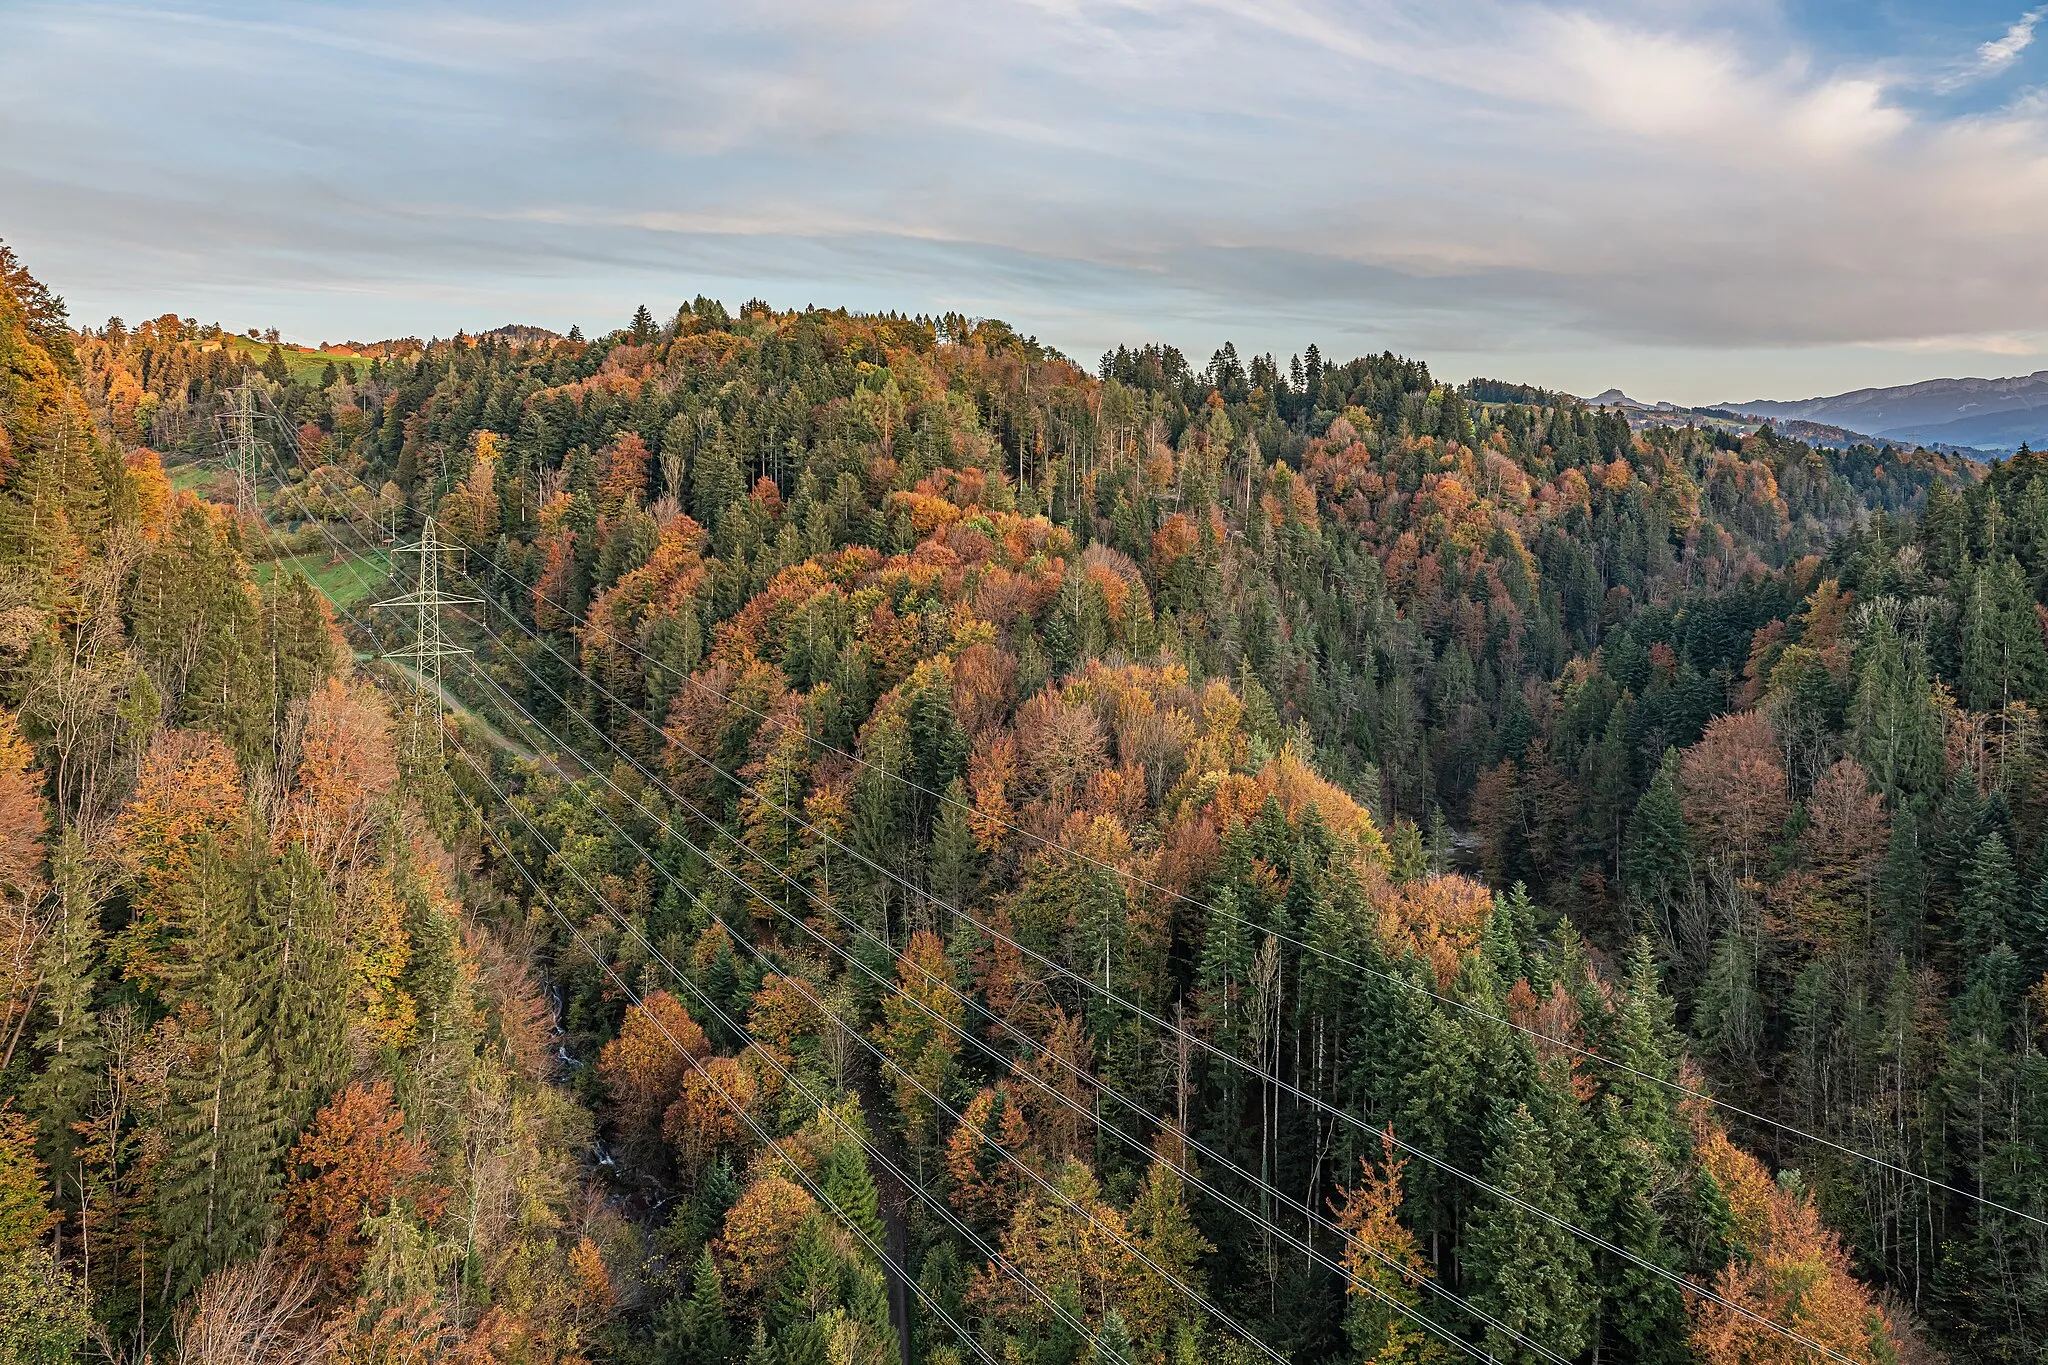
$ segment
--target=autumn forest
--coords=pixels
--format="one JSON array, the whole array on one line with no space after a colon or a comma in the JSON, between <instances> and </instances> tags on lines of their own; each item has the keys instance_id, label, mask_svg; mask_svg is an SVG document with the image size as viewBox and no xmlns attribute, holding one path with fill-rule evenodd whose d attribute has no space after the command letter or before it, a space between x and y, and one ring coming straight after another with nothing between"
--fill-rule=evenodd
<instances>
[{"instance_id":1,"label":"autumn forest","mask_svg":"<svg viewBox=\"0 0 2048 1365\"><path fill-rule=\"evenodd\" d=\"M1443 381L1418 360L1120 347L1084 365L995 320L686 302L589 337L524 328L315 354L173 316L88 327L0 247L0 1365L97 1361L696 1365L1155 1365L1493 1361L1508 1365L2040 1365L2048 1340L2048 465L1662 426L1509 380Z\"/></svg>"}]
</instances>

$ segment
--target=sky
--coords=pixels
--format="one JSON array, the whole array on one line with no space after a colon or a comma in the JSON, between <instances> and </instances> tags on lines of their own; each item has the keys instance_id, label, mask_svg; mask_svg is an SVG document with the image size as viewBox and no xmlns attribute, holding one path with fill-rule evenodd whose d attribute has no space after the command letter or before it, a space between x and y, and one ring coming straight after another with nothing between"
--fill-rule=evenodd
<instances>
[{"instance_id":1,"label":"sky","mask_svg":"<svg viewBox=\"0 0 2048 1365\"><path fill-rule=\"evenodd\" d=\"M1172 342L1199 365L1226 339L1242 353L1412 354L1450 381L1476 375L1691 403L1798 397L1941 376L2048 370L2048 12L2000 0L1586 0L1208 0L791 0L787 3L265 0L262 4L8 0L0 9L0 234L84 323L171 313L313 341L453 334L513 321L608 330L643 302L663 317L689 297L1000 317L1088 365L1116 343Z\"/></svg>"}]
</instances>

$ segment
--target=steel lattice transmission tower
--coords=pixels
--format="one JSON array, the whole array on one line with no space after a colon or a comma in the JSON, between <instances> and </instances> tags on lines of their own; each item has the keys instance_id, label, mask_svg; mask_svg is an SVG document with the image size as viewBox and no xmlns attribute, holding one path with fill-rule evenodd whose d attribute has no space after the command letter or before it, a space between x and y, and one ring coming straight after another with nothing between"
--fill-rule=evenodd
<instances>
[{"instance_id":1,"label":"steel lattice transmission tower","mask_svg":"<svg viewBox=\"0 0 2048 1365\"><path fill-rule=\"evenodd\" d=\"M420 539L415 545L393 547L392 554L415 554L420 556L415 591L375 604L382 608L411 609L414 616L414 639L410 646L388 653L385 657L408 662L414 671L419 696L411 721L414 754L420 754L420 728L430 709L437 715L442 700L441 659L471 653L468 649L448 643L443 634L441 612L444 607L475 603L481 599L447 594L440 589L439 567L444 545L439 541L435 519L429 515L423 522ZM438 753L442 752L442 730L437 722L434 729Z\"/></svg>"},{"instance_id":2,"label":"steel lattice transmission tower","mask_svg":"<svg viewBox=\"0 0 2048 1365\"><path fill-rule=\"evenodd\" d=\"M252 386L246 382L227 392L227 405L218 418L224 460L235 479L237 506L246 515L253 515L256 509L256 482L262 463L262 453L256 427L255 398Z\"/></svg>"}]
</instances>

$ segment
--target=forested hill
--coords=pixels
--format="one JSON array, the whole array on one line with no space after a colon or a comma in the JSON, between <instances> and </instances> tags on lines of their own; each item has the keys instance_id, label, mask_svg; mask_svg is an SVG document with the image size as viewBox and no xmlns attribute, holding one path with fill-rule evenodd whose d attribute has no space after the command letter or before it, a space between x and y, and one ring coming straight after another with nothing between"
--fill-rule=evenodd
<instances>
[{"instance_id":1,"label":"forested hill","mask_svg":"<svg viewBox=\"0 0 2048 1365\"><path fill-rule=\"evenodd\" d=\"M78 333L23 275L0 302L6 755L12 862L0 1294L56 1360L95 1314L121 1352L161 1351L285 1298L280 1340L350 1360L1083 1361L2033 1361L2048 1338L2048 1087L2038 707L2048 701L2048 491L2032 470L1627 424L1569 399L1490 380L1450 387L1391 355L1339 364L1117 350L1092 375L999 323L694 304L595 339L457 338L391 360L254 374L213 332L176 319ZM441 536L447 684L460 718L350 676L347 654L415 644L385 539L413 542ZM254 496L237 509L211 466L232 389L261 412Z\"/></svg>"}]
</instances>

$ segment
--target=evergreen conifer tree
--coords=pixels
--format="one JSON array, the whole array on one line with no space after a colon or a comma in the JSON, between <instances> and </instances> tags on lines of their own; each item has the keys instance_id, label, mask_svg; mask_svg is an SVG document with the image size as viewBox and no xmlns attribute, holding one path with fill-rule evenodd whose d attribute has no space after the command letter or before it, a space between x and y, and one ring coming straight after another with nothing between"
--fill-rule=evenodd
<instances>
[{"instance_id":1,"label":"evergreen conifer tree","mask_svg":"<svg viewBox=\"0 0 2048 1365\"><path fill-rule=\"evenodd\" d=\"M845 1141L834 1147L820 1170L820 1183L827 1203L840 1219L875 1246L884 1245L884 1230L880 1219L878 1191L868 1170L863 1149L853 1141Z\"/></svg>"},{"instance_id":2,"label":"evergreen conifer tree","mask_svg":"<svg viewBox=\"0 0 2048 1365\"><path fill-rule=\"evenodd\" d=\"M1137 1365L1139 1354L1123 1316L1117 1309L1111 1308L1104 1316L1102 1323L1089 1347L1087 1358L1091 1365Z\"/></svg>"},{"instance_id":3,"label":"evergreen conifer tree","mask_svg":"<svg viewBox=\"0 0 2048 1365\"><path fill-rule=\"evenodd\" d=\"M101 929L95 879L84 842L74 825L66 827L49 862L53 920L38 959L43 983L42 1028L32 1040L42 1067L27 1086L27 1106L41 1127L40 1149L62 1203L73 1173L73 1155L79 1142L72 1125L84 1117L97 1082L102 1055L93 1005L99 982Z\"/></svg>"},{"instance_id":4,"label":"evergreen conifer tree","mask_svg":"<svg viewBox=\"0 0 2048 1365\"><path fill-rule=\"evenodd\" d=\"M980 866L980 856L969 815L971 800L963 779L955 776L945 788L946 799L939 803L933 829L930 866L933 893L950 905L965 908L971 901Z\"/></svg>"},{"instance_id":5,"label":"evergreen conifer tree","mask_svg":"<svg viewBox=\"0 0 2048 1365\"><path fill-rule=\"evenodd\" d=\"M191 1063L172 1072L164 1126L168 1141L158 1188L158 1212L172 1284L187 1290L213 1270L245 1258L259 1247L270 1221L283 1146L274 1076L265 1046L255 910L257 868L206 847L185 890L194 952L173 988L174 1006L189 1006Z\"/></svg>"},{"instance_id":6,"label":"evergreen conifer tree","mask_svg":"<svg viewBox=\"0 0 2048 1365\"><path fill-rule=\"evenodd\" d=\"M1690 842L1677 782L1679 758L1675 749L1667 749L1651 784L1639 800L1629 826L1625 862L1627 886L1638 912L1640 928L1653 923L1668 928L1670 912L1683 894L1691 878Z\"/></svg>"},{"instance_id":7,"label":"evergreen conifer tree","mask_svg":"<svg viewBox=\"0 0 2048 1365\"><path fill-rule=\"evenodd\" d=\"M1572 1233L1505 1199L1491 1198L1472 1213L1461 1260L1476 1286L1471 1297L1496 1319L1567 1357L1576 1357L1590 1346L1597 1308L1592 1261L1584 1243ZM1548 1138L1526 1104L1499 1107L1491 1128L1493 1151L1486 1168L1487 1179L1497 1188L1570 1224L1582 1221ZM1487 1346L1501 1361L1527 1365L1541 1359L1499 1332L1488 1329Z\"/></svg>"},{"instance_id":8,"label":"evergreen conifer tree","mask_svg":"<svg viewBox=\"0 0 2048 1365\"><path fill-rule=\"evenodd\" d=\"M1964 871L1962 892L1957 911L1960 945L1966 962L1976 962L1997 944L2006 941L2017 897L2016 879L2011 857L2002 834L1994 831L1980 840L1974 855Z\"/></svg>"},{"instance_id":9,"label":"evergreen conifer tree","mask_svg":"<svg viewBox=\"0 0 2048 1365\"><path fill-rule=\"evenodd\" d=\"M700 1253L695 1267L691 1293L682 1312L681 1335L686 1347L683 1358L709 1365L722 1365L732 1357L734 1345L723 1292L722 1279L710 1251L708 1247Z\"/></svg>"}]
</instances>

